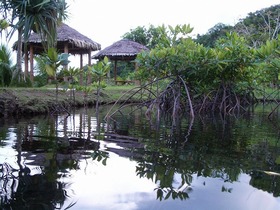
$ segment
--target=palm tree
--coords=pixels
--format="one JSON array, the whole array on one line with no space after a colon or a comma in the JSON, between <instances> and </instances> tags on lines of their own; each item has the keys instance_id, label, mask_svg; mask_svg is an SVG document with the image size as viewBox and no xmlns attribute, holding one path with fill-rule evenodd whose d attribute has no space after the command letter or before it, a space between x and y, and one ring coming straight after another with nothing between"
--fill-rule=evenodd
<instances>
[{"instance_id":1,"label":"palm tree","mask_svg":"<svg viewBox=\"0 0 280 210\"><path fill-rule=\"evenodd\" d=\"M0 28L1 42L2 40L2 33L5 29L6 31L9 26L8 22L4 19L0 19Z\"/></svg>"},{"instance_id":2,"label":"palm tree","mask_svg":"<svg viewBox=\"0 0 280 210\"><path fill-rule=\"evenodd\" d=\"M7 47L8 46L2 45L0 47L0 86L5 87L5 86L9 86L12 78L12 73L15 68L16 67L12 64L12 60L11 53Z\"/></svg>"},{"instance_id":3,"label":"palm tree","mask_svg":"<svg viewBox=\"0 0 280 210\"><path fill-rule=\"evenodd\" d=\"M5 1L0 1L0 11L2 14L4 19L9 19L11 28L10 35L11 37L16 30L18 32L17 51L17 70L21 76L22 72L21 64L22 60L22 43L26 43L32 31L40 34L42 39L46 41L43 44L45 49L53 47L56 45L56 34L57 24L61 21L67 17L66 12L66 4L65 0L9 0ZM25 44L24 51L27 51Z\"/></svg>"}]
</instances>

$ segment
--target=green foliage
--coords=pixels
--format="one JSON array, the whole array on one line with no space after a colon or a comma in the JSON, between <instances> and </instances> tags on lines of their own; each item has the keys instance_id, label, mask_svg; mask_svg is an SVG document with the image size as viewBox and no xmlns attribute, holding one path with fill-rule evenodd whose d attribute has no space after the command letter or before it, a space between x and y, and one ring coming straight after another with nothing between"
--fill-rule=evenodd
<instances>
[{"instance_id":1,"label":"green foliage","mask_svg":"<svg viewBox=\"0 0 280 210\"><path fill-rule=\"evenodd\" d=\"M55 48L49 48L48 51L41 56L39 56L35 58L38 63L39 67L45 70L48 76L56 78L59 70L59 67L67 65L69 62L68 58L69 56L69 55L65 53L59 54Z\"/></svg>"},{"instance_id":2,"label":"green foliage","mask_svg":"<svg viewBox=\"0 0 280 210\"><path fill-rule=\"evenodd\" d=\"M10 87L32 87L32 83L30 79L26 77L25 76L22 71L20 71L17 69L16 68L13 72L12 79L10 85Z\"/></svg>"},{"instance_id":3,"label":"green foliage","mask_svg":"<svg viewBox=\"0 0 280 210\"><path fill-rule=\"evenodd\" d=\"M264 82L268 83L279 84L280 64L280 58L279 60L280 52L280 38L279 40L280 35L279 35L277 40L267 40L266 43L256 50L256 56L258 63L259 77L258 75L259 81L260 83Z\"/></svg>"},{"instance_id":4,"label":"green foliage","mask_svg":"<svg viewBox=\"0 0 280 210\"><path fill-rule=\"evenodd\" d=\"M7 30L8 26L9 28L9 23L4 19L0 19L0 34L2 39L2 34L3 30Z\"/></svg>"},{"instance_id":5,"label":"green foliage","mask_svg":"<svg viewBox=\"0 0 280 210\"><path fill-rule=\"evenodd\" d=\"M248 46L245 39L234 33L227 34L226 38L220 38L216 43L215 48L207 48L195 42L190 38L177 38L178 33L182 31L177 28L171 30L173 36L168 36L166 44L160 45L153 49L149 52L141 53L137 58L139 68L136 77L141 80L155 81L164 78L170 78L170 84L158 94L161 99L157 99L166 107L174 112L179 113L179 111L175 111L175 107L179 110L189 104L190 110L193 101L199 110L209 109L209 104L213 104L211 109L224 109L227 113L226 109L230 107L238 107L240 103L248 103L253 96L253 92L255 60L255 50Z\"/></svg>"},{"instance_id":6,"label":"green foliage","mask_svg":"<svg viewBox=\"0 0 280 210\"><path fill-rule=\"evenodd\" d=\"M143 26L142 27L138 27L123 35L123 38L131 40L139 43L145 46L146 46L150 49L152 49L159 45L162 46L169 46L176 42L182 37L192 32L193 28L190 27L190 25L184 25L180 26L178 25L174 27L170 26L166 27L165 25L158 26L156 27L152 25L150 25L148 29Z\"/></svg>"},{"instance_id":7,"label":"green foliage","mask_svg":"<svg viewBox=\"0 0 280 210\"><path fill-rule=\"evenodd\" d=\"M0 86L4 86L6 87L10 85L12 77L13 72L15 68L15 67L12 63L11 53L5 45L1 45L0 48Z\"/></svg>"},{"instance_id":8,"label":"green foliage","mask_svg":"<svg viewBox=\"0 0 280 210\"><path fill-rule=\"evenodd\" d=\"M68 81L72 84L76 84L77 83L79 78L78 78L80 74L81 70L79 68L71 67L67 68L69 69L63 69L61 73L61 76L66 77L64 76L68 77Z\"/></svg>"},{"instance_id":9,"label":"green foliage","mask_svg":"<svg viewBox=\"0 0 280 210\"><path fill-rule=\"evenodd\" d=\"M88 86L77 86L76 89L80 91L83 91L85 94L86 97L87 95L88 94L94 90L94 86L90 85Z\"/></svg>"},{"instance_id":10,"label":"green foliage","mask_svg":"<svg viewBox=\"0 0 280 210\"><path fill-rule=\"evenodd\" d=\"M15 75L19 76L19 78L13 78L13 84L15 85L20 83L23 84L27 79L23 76L21 72L22 66L21 67L22 59L22 45L24 42L24 51L26 51L26 44L29 37L32 31L40 34L42 40L46 40L42 44L45 49L56 46L56 30L58 22L65 18L66 18L66 4L65 0L37 0L31 1L27 0L21 1L7 0L9 1L0 1L0 11L3 19L7 21L10 27L9 38L13 36L16 30L18 34L17 47L17 66L16 64L17 72Z\"/></svg>"},{"instance_id":11,"label":"green foliage","mask_svg":"<svg viewBox=\"0 0 280 210\"><path fill-rule=\"evenodd\" d=\"M85 86L77 86L76 89L84 92L84 99L86 104L87 102L87 95L95 89L97 89L97 101L96 105L98 106L100 91L106 87L106 84L104 80L106 77L110 69L110 64L109 59L105 56L103 60L101 61L99 61L95 64L91 66L85 66L83 70L83 73L86 75L90 74L93 78L93 83L88 85L87 83Z\"/></svg>"},{"instance_id":12,"label":"green foliage","mask_svg":"<svg viewBox=\"0 0 280 210\"><path fill-rule=\"evenodd\" d=\"M254 47L258 47L264 44L268 40L277 39L278 36L280 32L279 18L280 8L280 4L272 6L271 7L262 9L258 11L250 13L245 18L240 20L234 27L234 31L243 36L247 39L249 44Z\"/></svg>"},{"instance_id":13,"label":"green foliage","mask_svg":"<svg viewBox=\"0 0 280 210\"><path fill-rule=\"evenodd\" d=\"M95 81L94 86L98 87L97 88L98 95L99 97L99 91L107 86L103 80L107 76L108 72L110 69L110 64L109 59L105 56L103 60L104 61L100 61L93 65L91 70L93 75L94 81Z\"/></svg>"},{"instance_id":14,"label":"green foliage","mask_svg":"<svg viewBox=\"0 0 280 210\"><path fill-rule=\"evenodd\" d=\"M117 64L116 68L117 70L117 76L118 76L124 80L128 80L129 75L135 71L135 67L134 62L120 61L118 61ZM114 65L111 64L111 73L113 73L114 69Z\"/></svg>"},{"instance_id":15,"label":"green foliage","mask_svg":"<svg viewBox=\"0 0 280 210\"><path fill-rule=\"evenodd\" d=\"M67 7L65 0L44 0L22 1L14 1L10 0L8 1L1 1L0 5L0 9L2 13L3 19L7 20L11 27L11 31L10 35L12 36L15 30L23 29L22 33L25 42L32 31L38 33L42 36L42 40L46 40L44 44L45 48L54 46L56 42L56 30L57 22L67 17L66 9Z\"/></svg>"},{"instance_id":16,"label":"green foliage","mask_svg":"<svg viewBox=\"0 0 280 210\"><path fill-rule=\"evenodd\" d=\"M91 70L92 70L93 75L95 75L97 79L97 81L98 81L106 76L108 72L110 67L110 63L108 57L105 56L103 60L104 61L100 61L93 65Z\"/></svg>"},{"instance_id":17,"label":"green foliage","mask_svg":"<svg viewBox=\"0 0 280 210\"><path fill-rule=\"evenodd\" d=\"M34 57L34 58L36 62L35 70L36 72L36 76L34 78L34 87L39 87L47 85L49 76L48 75L45 69L45 61L44 56L46 55L38 55Z\"/></svg>"},{"instance_id":18,"label":"green foliage","mask_svg":"<svg viewBox=\"0 0 280 210\"><path fill-rule=\"evenodd\" d=\"M58 104L58 83L57 78L58 72L60 67L64 65L64 66L68 64L69 63L68 59L69 55L65 53L60 54L58 53L56 48L49 48L47 52L41 56L36 58L36 59L44 70L45 70L48 76L53 77L56 84L56 101Z\"/></svg>"},{"instance_id":19,"label":"green foliage","mask_svg":"<svg viewBox=\"0 0 280 210\"><path fill-rule=\"evenodd\" d=\"M109 158L109 154L106 152L99 150L95 150L91 155L93 160L98 160L96 161L100 162L105 166L106 166L108 158Z\"/></svg>"},{"instance_id":20,"label":"green foliage","mask_svg":"<svg viewBox=\"0 0 280 210\"><path fill-rule=\"evenodd\" d=\"M134 29L131 29L130 32L125 33L122 37L125 39L131 40L139 43L145 46L149 46L149 44L150 38L148 30L144 27L146 26L139 26ZM152 27L154 26L149 26Z\"/></svg>"},{"instance_id":21,"label":"green foliage","mask_svg":"<svg viewBox=\"0 0 280 210\"><path fill-rule=\"evenodd\" d=\"M255 47L259 47L264 44L268 40L277 39L280 32L279 17L280 7L280 3L279 5L275 5L268 8L265 8L258 11L249 13L245 18L239 20L234 26L226 25L222 23L219 23L209 29L207 33L202 35L198 34L197 38L195 40L199 43L205 46L210 47L214 47L215 43L218 39L226 37L226 34L234 32L245 38L250 46Z\"/></svg>"},{"instance_id":22,"label":"green foliage","mask_svg":"<svg viewBox=\"0 0 280 210\"><path fill-rule=\"evenodd\" d=\"M248 67L253 67L254 61L255 63L254 51L247 45L246 40L242 37L238 36L235 32L231 34L228 34L227 38L223 38L218 41L215 50L216 55L218 59L216 77L220 79L221 81L229 83L247 82L250 82L251 76L249 70L248 72Z\"/></svg>"},{"instance_id":23,"label":"green foliage","mask_svg":"<svg viewBox=\"0 0 280 210\"><path fill-rule=\"evenodd\" d=\"M214 47L216 42L218 39L226 37L226 34L232 30L233 28L232 26L226 25L222 23L218 23L213 27L209 29L207 33L202 35L198 34L196 39L194 40L197 42L204 45L206 47Z\"/></svg>"}]
</instances>

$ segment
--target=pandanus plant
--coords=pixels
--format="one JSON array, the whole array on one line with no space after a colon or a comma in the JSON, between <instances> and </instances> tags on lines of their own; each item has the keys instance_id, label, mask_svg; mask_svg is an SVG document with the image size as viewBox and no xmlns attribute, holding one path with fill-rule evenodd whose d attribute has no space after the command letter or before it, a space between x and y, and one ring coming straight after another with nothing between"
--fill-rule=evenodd
<instances>
[{"instance_id":1,"label":"pandanus plant","mask_svg":"<svg viewBox=\"0 0 280 210\"><path fill-rule=\"evenodd\" d=\"M58 88L57 73L58 75L59 68L67 66L70 61L68 60L69 54L65 53L60 54L58 53L56 48L49 48L46 53L45 53L41 56L36 58L37 62L39 59L39 62L44 63L44 68L46 71L49 77L51 77L54 79L56 86L56 104L58 101Z\"/></svg>"},{"instance_id":2,"label":"pandanus plant","mask_svg":"<svg viewBox=\"0 0 280 210\"><path fill-rule=\"evenodd\" d=\"M105 79L107 75L109 70L110 70L110 63L108 58L107 57L103 57L105 58L101 61L99 61L91 67L91 69L93 76L94 80L93 87L94 85L97 89L97 94L96 107L97 111L98 109L100 94L101 90L105 88L106 86L105 82L104 81L104 77Z\"/></svg>"}]
</instances>

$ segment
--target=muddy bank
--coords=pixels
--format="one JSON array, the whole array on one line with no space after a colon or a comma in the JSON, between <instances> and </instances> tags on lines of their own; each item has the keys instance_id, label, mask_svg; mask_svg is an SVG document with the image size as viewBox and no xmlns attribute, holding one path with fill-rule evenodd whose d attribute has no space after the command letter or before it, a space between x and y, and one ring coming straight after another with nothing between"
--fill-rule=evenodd
<instances>
[{"instance_id":1,"label":"muddy bank","mask_svg":"<svg viewBox=\"0 0 280 210\"><path fill-rule=\"evenodd\" d=\"M58 96L56 101L56 89L43 89L23 88L19 89L13 88L0 89L0 117L16 116L25 115L33 115L38 114L51 113L56 111L60 111L64 109L68 110L74 107L80 107L86 105L91 106L95 105L96 101L96 94L92 93L86 96L83 92L75 91L76 92L70 91L58 90ZM104 92L100 98L100 102L105 103L110 103L109 97Z\"/></svg>"}]
</instances>

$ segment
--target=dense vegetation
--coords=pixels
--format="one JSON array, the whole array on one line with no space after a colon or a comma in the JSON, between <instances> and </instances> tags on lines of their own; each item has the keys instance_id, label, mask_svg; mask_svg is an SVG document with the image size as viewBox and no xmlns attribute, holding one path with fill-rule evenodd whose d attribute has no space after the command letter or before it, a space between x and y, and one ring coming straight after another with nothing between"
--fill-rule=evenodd
<instances>
[{"instance_id":1,"label":"dense vegetation","mask_svg":"<svg viewBox=\"0 0 280 210\"><path fill-rule=\"evenodd\" d=\"M187 25L172 27L161 26L156 28L152 26L148 29L138 27L123 36L126 38L141 42L144 36L148 38L144 41L151 49L149 53L144 52L138 56L137 60L139 68L135 77L143 82L151 82L147 85L161 87L161 91L150 89L155 97L148 102L149 111L153 109L164 111L168 111L174 116L186 111L193 116L195 112L212 111L218 111L224 113L231 113L236 111L245 110L248 105L252 105L256 100L255 94L261 95L260 91L269 87L278 87L279 80L278 79L280 63L279 58L280 47L279 42L279 11L280 5L252 13L233 27L220 24L209 30L208 34L199 37L195 40L188 36L192 31L191 27ZM248 27L248 23L252 29L250 33L242 33L241 26ZM269 21L269 29L267 25ZM156 37L152 36L156 33Z\"/></svg>"},{"instance_id":2,"label":"dense vegetation","mask_svg":"<svg viewBox=\"0 0 280 210\"><path fill-rule=\"evenodd\" d=\"M138 91L134 91L133 94L139 93L147 95L143 99L142 104L148 107L147 115L151 116L154 110L172 114L172 116L178 116L186 112L193 116L197 113L208 111L227 113L245 110L256 101L256 94L263 95L263 90L269 87L278 88L280 63L279 58L280 51L279 34L279 17L280 4L249 14L246 18L242 19L234 26L229 26L219 23L211 29L204 35L199 35L194 40L190 35L193 29L188 25L167 26L163 25L156 27L151 25L148 29L140 26L125 34L123 38L131 39L147 46L151 51L139 54L136 60L138 67L138 71L134 72L130 70L131 66L122 63L121 68L126 70L119 74L124 80L138 80L142 83ZM35 2L21 3L23 2L5 1L0 3L0 8L3 13L1 24L2 29L12 26L11 32L18 30L20 34L18 42L21 43L21 38L27 39L31 31L39 32L43 38L48 40L48 45L44 45L46 53L37 58L38 70L35 83L31 84L26 74L21 75L21 55L18 55L17 66L15 67L11 64L9 51L3 46L1 50L0 86L43 86L47 84L47 78L54 78L54 83L63 82L63 78L69 79L68 88L75 88L83 91L87 94L96 89L99 95L101 90L106 87L105 82L111 81L106 77L109 62L101 62L91 67L86 66L82 69L70 68L66 71L60 56L54 51L56 26L65 14L66 5L64 1L43 1L39 4ZM78 84L77 75L83 75L86 79L91 74L93 78L93 83ZM11 13L13 14L8 22L3 20ZM50 54L50 49L56 54L55 61ZM50 66L54 63L54 68L50 71ZM54 18L50 18L50 14L55 14ZM18 53L22 51L19 47ZM41 19L45 21L37 22Z\"/></svg>"}]
</instances>

